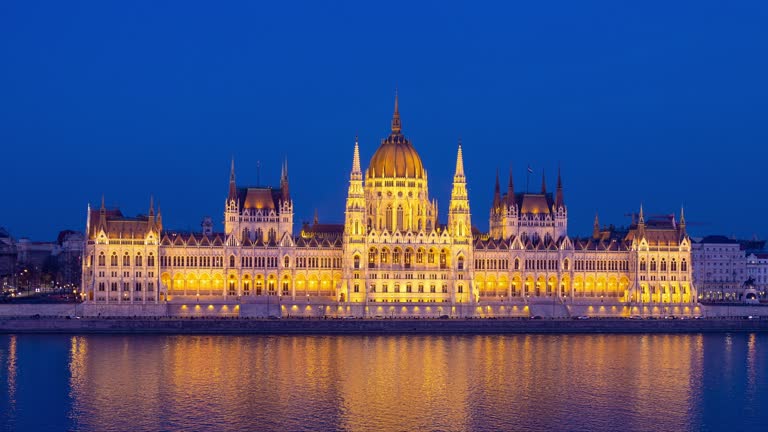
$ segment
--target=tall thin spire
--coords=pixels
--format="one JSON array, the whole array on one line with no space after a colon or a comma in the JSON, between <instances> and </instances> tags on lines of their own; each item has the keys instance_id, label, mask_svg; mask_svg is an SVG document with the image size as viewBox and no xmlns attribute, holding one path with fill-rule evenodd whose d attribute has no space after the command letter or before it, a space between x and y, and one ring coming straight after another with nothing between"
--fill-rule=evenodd
<instances>
[{"instance_id":1,"label":"tall thin spire","mask_svg":"<svg viewBox=\"0 0 768 432\"><path fill-rule=\"evenodd\" d=\"M513 173L512 168L512 164L510 164L509 173L509 177L507 191L507 205L510 206L515 204L514 190Z\"/></svg>"},{"instance_id":2,"label":"tall thin spire","mask_svg":"<svg viewBox=\"0 0 768 432\"><path fill-rule=\"evenodd\" d=\"M684 208L681 204L680 219L679 227L681 235L684 236L687 234L686 231L686 224L684 212Z\"/></svg>"},{"instance_id":3,"label":"tall thin spire","mask_svg":"<svg viewBox=\"0 0 768 432\"><path fill-rule=\"evenodd\" d=\"M455 177L465 177L464 170L463 158L462 143L461 138L459 138L458 143L458 150L457 155L456 166Z\"/></svg>"},{"instance_id":4,"label":"tall thin spire","mask_svg":"<svg viewBox=\"0 0 768 432\"><path fill-rule=\"evenodd\" d=\"M564 200L562 183L560 167L558 163L558 173L556 193L555 204L555 208L558 209L564 206Z\"/></svg>"},{"instance_id":5,"label":"tall thin spire","mask_svg":"<svg viewBox=\"0 0 768 432\"><path fill-rule=\"evenodd\" d=\"M101 206L100 210L105 210L105 197L103 193L102 195L101 202Z\"/></svg>"},{"instance_id":6,"label":"tall thin spire","mask_svg":"<svg viewBox=\"0 0 768 432\"><path fill-rule=\"evenodd\" d=\"M237 193L236 189L235 172L235 164L234 157L232 157L231 162L231 167L229 183L229 187L228 200L235 200Z\"/></svg>"},{"instance_id":7,"label":"tall thin spire","mask_svg":"<svg viewBox=\"0 0 768 432\"><path fill-rule=\"evenodd\" d=\"M149 214L150 217L154 216L154 202L153 195L150 195L150 199Z\"/></svg>"},{"instance_id":8,"label":"tall thin spire","mask_svg":"<svg viewBox=\"0 0 768 432\"><path fill-rule=\"evenodd\" d=\"M546 187L545 173L542 169L542 179L541 190L541 194L547 194Z\"/></svg>"},{"instance_id":9,"label":"tall thin spire","mask_svg":"<svg viewBox=\"0 0 768 432\"><path fill-rule=\"evenodd\" d=\"M355 141L353 157L353 162L352 173L355 174L361 174L361 167L359 149L359 144L358 137L356 134L355 139Z\"/></svg>"},{"instance_id":10,"label":"tall thin spire","mask_svg":"<svg viewBox=\"0 0 768 432\"><path fill-rule=\"evenodd\" d=\"M289 184L288 173L288 162L286 157L284 161L282 166L281 187L281 197L283 202L289 202L290 200Z\"/></svg>"},{"instance_id":11,"label":"tall thin spire","mask_svg":"<svg viewBox=\"0 0 768 432\"><path fill-rule=\"evenodd\" d=\"M493 204L493 208L495 209L499 208L501 199L500 198L500 190L499 171L497 167L497 169L495 181L494 193Z\"/></svg>"},{"instance_id":12,"label":"tall thin spire","mask_svg":"<svg viewBox=\"0 0 768 432\"><path fill-rule=\"evenodd\" d=\"M596 239L600 237L600 228L598 214L596 211L593 227L593 238L595 238Z\"/></svg>"},{"instance_id":13,"label":"tall thin spire","mask_svg":"<svg viewBox=\"0 0 768 432\"><path fill-rule=\"evenodd\" d=\"M393 115L391 129L393 134L399 134L401 131L401 124L399 112L398 101L398 92L396 88L395 94L394 113Z\"/></svg>"}]
</instances>

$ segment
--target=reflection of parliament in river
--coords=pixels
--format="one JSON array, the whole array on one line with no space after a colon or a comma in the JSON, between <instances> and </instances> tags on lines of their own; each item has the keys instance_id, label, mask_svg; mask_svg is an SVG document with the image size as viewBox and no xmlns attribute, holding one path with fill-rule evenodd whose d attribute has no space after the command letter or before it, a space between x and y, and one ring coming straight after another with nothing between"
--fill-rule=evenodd
<instances>
[{"instance_id":1,"label":"reflection of parliament in river","mask_svg":"<svg viewBox=\"0 0 768 432\"><path fill-rule=\"evenodd\" d=\"M668 313L689 313L697 298L691 282L691 248L682 211L679 218L646 219L641 208L627 229L601 228L596 216L592 236L585 238L567 236L567 208L559 171L555 193L548 192L543 175L539 193L516 191L511 171L504 194L497 175L488 233L478 232L472 225L461 147L459 142L447 223L439 221L437 203L428 193L428 173L413 145L402 133L396 97L390 135L382 141L363 173L357 141L354 146L344 224L306 224L296 237L293 228L294 210L287 165L283 165L279 188L237 185L233 160L224 212L224 232L215 232L209 218L198 232L164 231L161 215L150 202L149 214L129 219L116 209L88 209L86 257L83 266L83 286L89 305L146 305L164 305L167 313L191 314L376 315L438 316L443 315L505 316L541 314L565 316L584 311L597 314L652 313L662 308Z\"/></svg>"}]
</instances>

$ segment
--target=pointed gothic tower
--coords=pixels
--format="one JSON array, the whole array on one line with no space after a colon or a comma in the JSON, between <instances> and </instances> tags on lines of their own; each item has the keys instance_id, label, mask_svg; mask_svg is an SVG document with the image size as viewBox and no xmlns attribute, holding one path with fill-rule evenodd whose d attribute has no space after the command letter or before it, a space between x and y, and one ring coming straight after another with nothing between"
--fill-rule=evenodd
<instances>
[{"instance_id":1,"label":"pointed gothic tower","mask_svg":"<svg viewBox=\"0 0 768 432\"><path fill-rule=\"evenodd\" d=\"M564 196L561 172L559 165L558 170L557 184L553 209L555 222L555 236L558 238L567 236L567 208L564 202Z\"/></svg>"},{"instance_id":2,"label":"pointed gothic tower","mask_svg":"<svg viewBox=\"0 0 768 432\"><path fill-rule=\"evenodd\" d=\"M455 172L451 197L449 204L448 227L453 245L451 252L454 261L452 265L456 275L456 281L451 292L453 302L469 303L471 304L477 301L479 294L474 287L471 266L473 259L472 229L470 207L466 185L466 178L464 170L462 144L459 139Z\"/></svg>"},{"instance_id":3,"label":"pointed gothic tower","mask_svg":"<svg viewBox=\"0 0 768 432\"><path fill-rule=\"evenodd\" d=\"M469 201L466 186L466 179L464 171L462 148L461 142L459 142L457 155L456 168L449 207L449 228L454 239L471 239L471 223ZM496 192L497 196L499 192L497 175ZM495 197L495 203L498 198L500 202L500 198Z\"/></svg>"},{"instance_id":4,"label":"pointed gothic tower","mask_svg":"<svg viewBox=\"0 0 768 432\"><path fill-rule=\"evenodd\" d=\"M234 158L232 158L230 171L228 196L225 202L225 219L224 217L225 234L229 235L233 232L239 232L238 226L239 214L239 206L235 174L235 163Z\"/></svg>"},{"instance_id":5,"label":"pointed gothic tower","mask_svg":"<svg viewBox=\"0 0 768 432\"><path fill-rule=\"evenodd\" d=\"M343 245L343 280L340 298L343 296L346 301L363 303L367 301L367 297L365 293L366 256L366 249L365 240L368 228L365 222L366 208L360 159L358 138L355 136L355 142L345 212L345 221Z\"/></svg>"}]
</instances>

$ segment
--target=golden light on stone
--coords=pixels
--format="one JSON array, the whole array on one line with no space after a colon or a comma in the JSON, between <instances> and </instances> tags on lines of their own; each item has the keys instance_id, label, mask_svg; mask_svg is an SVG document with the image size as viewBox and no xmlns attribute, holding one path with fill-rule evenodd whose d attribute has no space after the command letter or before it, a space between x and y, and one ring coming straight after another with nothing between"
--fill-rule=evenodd
<instances>
[{"instance_id":1,"label":"golden light on stone","mask_svg":"<svg viewBox=\"0 0 768 432\"><path fill-rule=\"evenodd\" d=\"M437 201L429 194L428 172L414 144L404 135L397 97L389 134L375 149L365 172L361 164L360 145L355 139L343 224L305 223L294 237L294 204L290 192L287 160L283 164L279 187L243 186L236 181L234 159L231 163L229 189L224 205L224 232L214 232L211 220L202 222L202 232L172 232L163 229L162 216L151 201L148 215L128 219L115 209L89 209L87 221L88 240L83 268L83 288L88 304L114 307L166 303L186 312L188 303L211 314L269 314L278 304L292 315L413 316L505 316L660 313L657 305L676 307L683 314L698 314L696 289L691 283L691 247L683 216L667 225L646 225L642 209L626 233L602 229L596 219L592 237L571 237L567 229L568 218L560 172L554 193L548 193L543 177L541 191L516 192L512 172L504 192L497 175L487 234L473 231L462 146L459 141L447 217L440 220ZM482 151L482 144L475 144L472 151Z\"/></svg>"}]
</instances>

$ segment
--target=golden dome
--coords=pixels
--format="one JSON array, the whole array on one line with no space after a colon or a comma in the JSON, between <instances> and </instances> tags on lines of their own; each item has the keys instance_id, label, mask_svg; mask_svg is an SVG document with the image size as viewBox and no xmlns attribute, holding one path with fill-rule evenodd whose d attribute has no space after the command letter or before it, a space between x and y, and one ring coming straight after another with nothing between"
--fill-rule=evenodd
<instances>
[{"instance_id":1,"label":"golden dome","mask_svg":"<svg viewBox=\"0 0 768 432\"><path fill-rule=\"evenodd\" d=\"M401 128L398 107L398 100L396 94L395 103L395 109L392 122L392 131L388 138L383 140L381 145L374 154L371 159L367 173L368 178L392 177L401 178L411 178L424 179L424 170L422 162L418 154L410 142L401 132Z\"/></svg>"}]
</instances>

